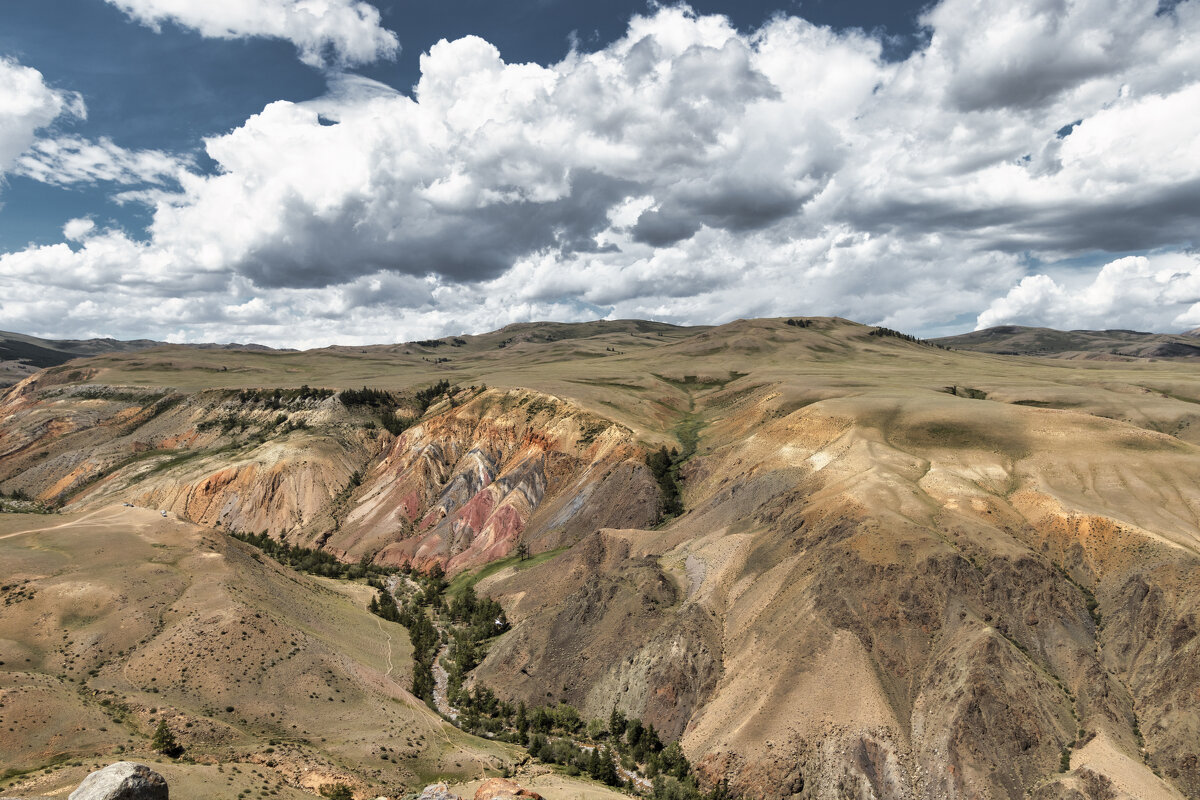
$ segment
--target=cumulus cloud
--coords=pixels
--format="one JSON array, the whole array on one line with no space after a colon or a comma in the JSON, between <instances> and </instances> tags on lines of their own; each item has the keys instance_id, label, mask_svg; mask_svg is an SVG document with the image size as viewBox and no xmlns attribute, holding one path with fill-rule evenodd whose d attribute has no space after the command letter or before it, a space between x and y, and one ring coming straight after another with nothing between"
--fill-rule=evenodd
<instances>
[{"instance_id":1,"label":"cumulus cloud","mask_svg":"<svg viewBox=\"0 0 1200 800\"><path fill-rule=\"evenodd\" d=\"M220 175L187 179L180 197L158 206L152 230L156 246L170 249L180 263L226 267L266 287L332 285L380 270L469 282L493 278L526 257L551 251L566 261L581 253L616 252L618 239L628 243L623 258L639 258L639 248L670 246L708 228L737 233L765 230L794 214L826 184L843 156L828 114L813 114L812 101L827 92L844 116L855 113L844 92L871 93L870 81L848 81L841 70L849 66L868 73L878 62L879 44L865 39L843 39L793 19L761 34L769 53L762 66L779 74L795 66L784 51L797 36L845 55L840 65L814 57L792 107L756 61L758 48L722 19L666 8L652 17L635 17L627 36L597 53L573 53L556 65L506 64L495 47L476 36L437 44L421 59L422 76L411 98L361 78L344 78L328 96L307 103L274 102L234 132L207 140L207 154L220 166ZM653 200L624 232L612 228L610 210L640 195Z\"/></svg>"},{"instance_id":2,"label":"cumulus cloud","mask_svg":"<svg viewBox=\"0 0 1200 800\"><path fill-rule=\"evenodd\" d=\"M81 241L95 230L96 226L94 221L89 218L75 218L68 221L63 228L63 234L66 239L72 241Z\"/></svg>"},{"instance_id":3,"label":"cumulus cloud","mask_svg":"<svg viewBox=\"0 0 1200 800\"><path fill-rule=\"evenodd\" d=\"M297 48L302 61L313 66L361 64L395 56L399 49L396 35L382 27L380 15L375 6L361 0L218 0L106 0L135 20L156 29L165 21L195 30L205 37L219 38L268 37L290 40Z\"/></svg>"},{"instance_id":4,"label":"cumulus cloud","mask_svg":"<svg viewBox=\"0 0 1200 800\"><path fill-rule=\"evenodd\" d=\"M1092 82L1102 82L1135 66L1158 59L1172 25L1159 15L1159 3L1122 0L1088 0L1082 3L1059 0L1025 0L1019 3L999 3L988 0L944 0L926 12L921 20L931 32L931 43L923 58L935 68L944 72L946 79L940 88L957 110L974 111L997 108L1029 109L1047 105L1066 93L1088 91Z\"/></svg>"},{"instance_id":5,"label":"cumulus cloud","mask_svg":"<svg viewBox=\"0 0 1200 800\"><path fill-rule=\"evenodd\" d=\"M1182 253L1119 258L1104 265L1088 283L1057 280L1044 273L1025 277L1004 296L995 300L978 318L977 329L1003 324L1041 325L1052 319L1059 328L1160 330L1165 326L1180 330L1200 325L1200 256Z\"/></svg>"},{"instance_id":6,"label":"cumulus cloud","mask_svg":"<svg viewBox=\"0 0 1200 800\"><path fill-rule=\"evenodd\" d=\"M35 69L19 64L15 60L0 56L0 174L10 167L13 160L33 144L37 132L61 116L84 117L87 110L79 94L54 89L46 84L41 73Z\"/></svg>"},{"instance_id":7,"label":"cumulus cloud","mask_svg":"<svg viewBox=\"0 0 1200 800\"><path fill-rule=\"evenodd\" d=\"M508 63L493 45L478 37L439 42L421 57L421 78L410 96L354 76L336 76L327 95L309 102L273 102L237 129L204 142L216 174L180 172L168 158L88 160L74 173L179 185L140 197L155 209L147 241L116 230L83 230L73 246L52 245L0 256L0 275L60 283L90 316L66 316L91 332L104 314L87 304L88 292L122 292L122 321L144 336L171 315L178 336L290 342L301 319L306 343L371 341L487 329L530 318L652 317L677 322L713 322L762 314L837 314L921 332L979 313L980 324L1016 320L1067 326L1120 314L1118 285L1141 286L1136 327L1171 327L1192 314L1190 246L1194 244L1200 188L1200 0L1187 0L1163 12L1154 0L1023 0L1011 3L943 0L924 15L930 41L901 63L886 62L879 38L779 15L754 32L739 32L724 18L669 6L632 19L624 36L593 53L574 51L550 65ZM1144 265L1105 266L1092 289L1078 287L1065 269L1029 278L1026 266L1103 252L1153 251ZM15 284L1 311L37 331L63 313L59 301ZM167 0L121 1L165 18Z\"/></svg>"}]
</instances>

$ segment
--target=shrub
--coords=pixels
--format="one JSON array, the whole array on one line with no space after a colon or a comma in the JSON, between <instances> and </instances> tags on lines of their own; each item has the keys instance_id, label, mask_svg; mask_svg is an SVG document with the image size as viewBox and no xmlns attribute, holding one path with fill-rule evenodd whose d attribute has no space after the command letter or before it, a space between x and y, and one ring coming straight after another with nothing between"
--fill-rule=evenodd
<instances>
[{"instance_id":1,"label":"shrub","mask_svg":"<svg viewBox=\"0 0 1200 800\"><path fill-rule=\"evenodd\" d=\"M351 787L343 783L333 783L322 785L319 790L320 795L331 800L353 800L353 793Z\"/></svg>"}]
</instances>

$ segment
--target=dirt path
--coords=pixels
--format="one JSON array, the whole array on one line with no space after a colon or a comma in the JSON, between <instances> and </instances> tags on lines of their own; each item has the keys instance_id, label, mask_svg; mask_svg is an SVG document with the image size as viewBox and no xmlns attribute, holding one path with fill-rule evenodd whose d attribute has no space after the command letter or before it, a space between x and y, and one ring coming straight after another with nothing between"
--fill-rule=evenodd
<instances>
[{"instance_id":1,"label":"dirt path","mask_svg":"<svg viewBox=\"0 0 1200 800\"><path fill-rule=\"evenodd\" d=\"M77 525L97 515L114 509L110 507L106 507L89 513L80 518L71 520L60 524L45 527L28 529L7 534L0 536L0 540L6 539L29 534L51 531ZM115 520L101 524L118 524Z\"/></svg>"},{"instance_id":2,"label":"dirt path","mask_svg":"<svg viewBox=\"0 0 1200 800\"><path fill-rule=\"evenodd\" d=\"M384 677L389 677L393 670L392 643L392 637L384 630L380 620L377 618L375 620L380 631L386 638L386 654L387 670L384 674Z\"/></svg>"}]
</instances>

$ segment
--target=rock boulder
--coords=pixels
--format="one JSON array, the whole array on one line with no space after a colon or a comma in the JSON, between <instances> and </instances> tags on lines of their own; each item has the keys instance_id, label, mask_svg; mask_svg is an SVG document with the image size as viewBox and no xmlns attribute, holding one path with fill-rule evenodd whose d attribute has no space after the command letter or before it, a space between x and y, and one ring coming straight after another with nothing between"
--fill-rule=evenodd
<instances>
[{"instance_id":1,"label":"rock boulder","mask_svg":"<svg viewBox=\"0 0 1200 800\"><path fill-rule=\"evenodd\" d=\"M69 800L168 800L168 784L162 776L145 765L123 760L91 773L82 781L78 788L69 795Z\"/></svg>"},{"instance_id":2,"label":"rock boulder","mask_svg":"<svg viewBox=\"0 0 1200 800\"><path fill-rule=\"evenodd\" d=\"M447 785L443 782L426 786L418 800L462 800L462 798L450 792Z\"/></svg>"},{"instance_id":3,"label":"rock boulder","mask_svg":"<svg viewBox=\"0 0 1200 800\"><path fill-rule=\"evenodd\" d=\"M518 798L525 800L543 800L542 796L535 792L521 787L513 781L503 778L492 778L483 783L475 793L474 800L518 800Z\"/></svg>"}]
</instances>

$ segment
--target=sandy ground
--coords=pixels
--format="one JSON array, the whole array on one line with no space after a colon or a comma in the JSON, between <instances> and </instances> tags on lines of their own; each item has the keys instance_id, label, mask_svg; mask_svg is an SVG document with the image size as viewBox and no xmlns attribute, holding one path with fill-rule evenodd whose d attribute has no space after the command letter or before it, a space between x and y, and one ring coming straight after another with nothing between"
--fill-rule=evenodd
<instances>
[{"instance_id":1,"label":"sandy ground","mask_svg":"<svg viewBox=\"0 0 1200 800\"><path fill-rule=\"evenodd\" d=\"M531 771L518 772L512 779L523 787L533 790L548 800L628 800L629 796L605 786L591 781L573 778L539 766ZM467 800L473 800L475 791L485 782L481 779L469 782L450 785L450 790Z\"/></svg>"},{"instance_id":2,"label":"sandy ground","mask_svg":"<svg viewBox=\"0 0 1200 800\"><path fill-rule=\"evenodd\" d=\"M1071 769L1088 767L1110 779L1117 790L1140 800L1183 800L1184 796L1157 776L1143 763L1137 762L1114 746L1107 734L1100 733L1088 744L1071 755Z\"/></svg>"}]
</instances>

